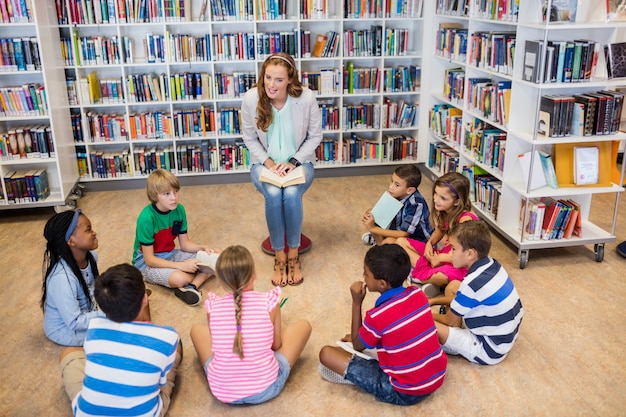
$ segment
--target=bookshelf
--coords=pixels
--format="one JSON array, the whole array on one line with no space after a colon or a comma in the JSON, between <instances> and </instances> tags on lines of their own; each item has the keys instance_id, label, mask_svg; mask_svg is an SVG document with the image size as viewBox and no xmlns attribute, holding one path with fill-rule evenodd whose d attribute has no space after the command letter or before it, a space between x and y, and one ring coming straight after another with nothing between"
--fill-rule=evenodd
<instances>
[{"instance_id":1,"label":"bookshelf","mask_svg":"<svg viewBox=\"0 0 626 417\"><path fill-rule=\"evenodd\" d=\"M482 1L450 2L439 0L429 10L435 17L428 36L432 38L432 69L423 73L424 83L431 89L424 93L423 110L429 123L420 132L420 155L428 155L425 165L434 178L452 169L470 176L474 189L474 208L496 231L518 248L520 268L526 268L530 250L594 244L595 261L603 261L604 243L616 241L614 234L618 203L624 180L624 167L605 173L604 182L589 186L574 186L561 178L557 189L547 185L537 188L530 187L533 175L544 175L531 169L540 165L530 163L530 176L525 181L518 158L520 154L537 155L541 152L551 154L558 171L564 164L562 147L590 145L603 149L605 160L612 164L616 159L617 145L624 145L626 134L620 131L586 136L564 133L555 137L538 133L543 116L542 96L567 97L607 90L614 91L624 87L626 79L609 79L602 51L598 54L594 73L585 78L582 68L578 80L542 78L542 82L528 81L527 68L532 61L526 54L527 41L542 41L544 45L598 43L601 47L609 43L626 41L625 22L607 22L604 9L591 0L578 0L575 21L543 22L542 9L545 0L532 0L518 3L517 9L514 1ZM530 203L547 198L558 200L572 200L581 207L582 231L580 237L539 239L525 227L532 215L526 208ZM615 196L614 215L610 227L593 224L588 217L593 194L610 193ZM467 4L457 10L448 10L449 4ZM544 49L536 58L548 64ZM554 55L554 68L558 67L558 55Z\"/></svg>"},{"instance_id":2,"label":"bookshelf","mask_svg":"<svg viewBox=\"0 0 626 417\"><path fill-rule=\"evenodd\" d=\"M78 179L76 159L70 126L68 105L65 92L65 78L58 47L59 35L56 25L56 14L53 2L5 2L15 7L8 8L4 1L0 7L0 42L3 64L0 69L0 173L2 180L0 190L0 210L52 206L63 206L74 201L68 198L74 192Z\"/></svg>"},{"instance_id":3,"label":"bookshelf","mask_svg":"<svg viewBox=\"0 0 626 417\"><path fill-rule=\"evenodd\" d=\"M250 0L237 2L223 0L196 1L174 2L169 0L80 2L60 0L59 26L81 182L117 181L144 177L153 169L163 167L183 176L227 175L249 171L249 157L241 136L239 114L242 95L255 83L261 63L278 47L295 57L304 84L317 91L323 119L324 139L318 150L317 168L362 167L417 161L420 90L424 20L421 16L422 0L384 2L380 0L334 2L325 0L295 2ZM316 57L313 53L318 36L327 40Z\"/></svg>"}]
</instances>

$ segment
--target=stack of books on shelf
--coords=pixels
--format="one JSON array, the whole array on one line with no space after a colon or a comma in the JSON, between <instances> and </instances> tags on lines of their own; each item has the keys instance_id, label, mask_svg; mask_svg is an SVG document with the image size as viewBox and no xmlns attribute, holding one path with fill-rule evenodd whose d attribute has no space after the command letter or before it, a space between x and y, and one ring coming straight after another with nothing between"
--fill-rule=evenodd
<instances>
[{"instance_id":1,"label":"stack of books on shelf","mask_svg":"<svg viewBox=\"0 0 626 417\"><path fill-rule=\"evenodd\" d=\"M500 21L507 21L514 22L518 20L519 6L520 0L478 0L473 3L471 10L471 17L482 19L486 19Z\"/></svg>"},{"instance_id":2,"label":"stack of books on shelf","mask_svg":"<svg viewBox=\"0 0 626 417\"><path fill-rule=\"evenodd\" d=\"M5 87L0 88L0 117L17 117L30 116L47 115L48 111L48 107L45 87L38 84L31 83L19 86Z\"/></svg>"},{"instance_id":3,"label":"stack of books on shelf","mask_svg":"<svg viewBox=\"0 0 626 417\"><path fill-rule=\"evenodd\" d=\"M217 123L214 109L210 106L201 105L201 109L188 109L175 111L172 119L174 136L178 138L200 137L215 134L217 130Z\"/></svg>"},{"instance_id":4,"label":"stack of books on shelf","mask_svg":"<svg viewBox=\"0 0 626 417\"><path fill-rule=\"evenodd\" d=\"M41 201L46 199L50 194L50 188L46 169L34 169L30 170L10 171L4 175L4 184L7 196L6 204L16 204Z\"/></svg>"},{"instance_id":5,"label":"stack of books on shelf","mask_svg":"<svg viewBox=\"0 0 626 417\"><path fill-rule=\"evenodd\" d=\"M385 17L390 18L419 18L422 16L423 0L387 0L385 11L386 9ZM369 0L370 3L379 4L381 3L375 0ZM371 17L380 17L379 14L374 15L370 14ZM359 3L355 0L354 3Z\"/></svg>"},{"instance_id":6,"label":"stack of books on shelf","mask_svg":"<svg viewBox=\"0 0 626 417\"><path fill-rule=\"evenodd\" d=\"M324 34L318 34L312 51L312 57L334 57L338 56L339 48L339 35L334 31L329 31Z\"/></svg>"},{"instance_id":7,"label":"stack of books on shelf","mask_svg":"<svg viewBox=\"0 0 626 417\"><path fill-rule=\"evenodd\" d=\"M179 22L191 20L191 0L179 0L97 0L86 1L76 0L66 0L64 1L55 1L58 24L95 24L118 23Z\"/></svg>"},{"instance_id":8,"label":"stack of books on shelf","mask_svg":"<svg viewBox=\"0 0 626 417\"><path fill-rule=\"evenodd\" d=\"M2 23L28 23L32 22L32 19L30 2L15 0L7 0L3 1L0 1L0 15L2 19Z\"/></svg>"},{"instance_id":9,"label":"stack of books on shelf","mask_svg":"<svg viewBox=\"0 0 626 417\"><path fill-rule=\"evenodd\" d=\"M28 71L41 70L41 63L38 39L35 37L26 37L4 38L0 39L0 71L4 72L21 71Z\"/></svg>"},{"instance_id":10,"label":"stack of books on shelf","mask_svg":"<svg viewBox=\"0 0 626 417\"><path fill-rule=\"evenodd\" d=\"M524 57L523 79L532 83L577 82L588 82L594 78L601 47L600 43L586 40L564 41L548 41L546 45L543 40L526 40L525 44Z\"/></svg>"},{"instance_id":11,"label":"stack of books on shelf","mask_svg":"<svg viewBox=\"0 0 626 417\"><path fill-rule=\"evenodd\" d=\"M221 134L233 134L237 135L241 134L240 126L241 126L240 108L231 107L233 108L224 108L218 111L216 115L217 131Z\"/></svg>"},{"instance_id":12,"label":"stack of books on shelf","mask_svg":"<svg viewBox=\"0 0 626 417\"><path fill-rule=\"evenodd\" d=\"M441 139L459 144L461 143L462 131L462 112L459 108L445 104L435 104L430 111L429 124L429 128L432 134Z\"/></svg>"},{"instance_id":13,"label":"stack of books on shelf","mask_svg":"<svg viewBox=\"0 0 626 417\"><path fill-rule=\"evenodd\" d=\"M446 144L439 142L431 142L429 145L429 151L428 166L442 174L450 172L457 172L459 165L459 153Z\"/></svg>"},{"instance_id":14,"label":"stack of books on shelf","mask_svg":"<svg viewBox=\"0 0 626 417\"><path fill-rule=\"evenodd\" d=\"M102 150L94 150L96 149L90 151L90 159L93 178L109 178L128 177L134 175L132 162L129 149L125 149L120 152L106 152Z\"/></svg>"},{"instance_id":15,"label":"stack of books on shelf","mask_svg":"<svg viewBox=\"0 0 626 417\"><path fill-rule=\"evenodd\" d=\"M468 123L465 130L464 141L463 146L477 161L502 172L504 168L507 132L503 131L492 126L479 119L475 119L473 123Z\"/></svg>"},{"instance_id":16,"label":"stack of books on shelf","mask_svg":"<svg viewBox=\"0 0 626 417\"><path fill-rule=\"evenodd\" d=\"M41 159L54 158L56 154L50 126L24 126L0 132L0 160Z\"/></svg>"},{"instance_id":17,"label":"stack of books on shelf","mask_svg":"<svg viewBox=\"0 0 626 417\"><path fill-rule=\"evenodd\" d=\"M340 126L339 121L339 107L335 106L332 102L328 104L324 103L320 103L320 108L322 119L322 130L339 130Z\"/></svg>"},{"instance_id":18,"label":"stack of books on shelf","mask_svg":"<svg viewBox=\"0 0 626 417\"><path fill-rule=\"evenodd\" d=\"M471 54L469 58L470 65L485 69L502 74L513 75L513 60L515 55L516 35L514 32L476 32L472 33L470 41L471 45Z\"/></svg>"},{"instance_id":19,"label":"stack of books on shelf","mask_svg":"<svg viewBox=\"0 0 626 417\"><path fill-rule=\"evenodd\" d=\"M344 136L343 141L343 148L342 152L343 158L343 162L347 164L363 162L382 162L385 157L383 145L376 140L360 136L353 132L350 137Z\"/></svg>"},{"instance_id":20,"label":"stack of books on shelf","mask_svg":"<svg viewBox=\"0 0 626 417\"><path fill-rule=\"evenodd\" d=\"M421 67L414 65L407 66L399 65L398 67L386 68L384 70L383 85L383 91L388 92L408 92L419 91L421 84Z\"/></svg>"},{"instance_id":21,"label":"stack of books on shelf","mask_svg":"<svg viewBox=\"0 0 626 417\"><path fill-rule=\"evenodd\" d=\"M124 141L128 139L126 128L126 123L124 115L108 114L103 114L90 111L85 114L86 121L88 128L89 138L91 142L99 142ZM78 137L82 137L82 127L81 132Z\"/></svg>"},{"instance_id":22,"label":"stack of books on shelf","mask_svg":"<svg viewBox=\"0 0 626 417\"><path fill-rule=\"evenodd\" d=\"M385 33L383 43L383 51L385 56L405 56L410 52L409 37L409 28L385 28Z\"/></svg>"},{"instance_id":23,"label":"stack of books on shelf","mask_svg":"<svg viewBox=\"0 0 626 417\"><path fill-rule=\"evenodd\" d=\"M462 106L464 101L465 83L465 71L461 68L449 68L444 71L444 75L443 96L452 103L458 106Z\"/></svg>"},{"instance_id":24,"label":"stack of books on shelf","mask_svg":"<svg viewBox=\"0 0 626 417\"><path fill-rule=\"evenodd\" d=\"M461 27L461 25L457 23L441 23L436 34L435 45L435 53L441 57L462 62L466 59L468 39L468 30Z\"/></svg>"},{"instance_id":25,"label":"stack of books on shelf","mask_svg":"<svg viewBox=\"0 0 626 417\"><path fill-rule=\"evenodd\" d=\"M334 139L330 138L323 138L320 144L316 150L316 154L317 164L333 164L338 162L338 141ZM344 158L345 156L345 149L344 151ZM345 148L345 142L344 145Z\"/></svg>"},{"instance_id":26,"label":"stack of books on shelf","mask_svg":"<svg viewBox=\"0 0 626 417\"><path fill-rule=\"evenodd\" d=\"M346 57L373 56L382 56L382 45L383 41L382 36L382 26L378 25L374 25L369 29L363 29L359 30L355 29L349 29L344 32L344 37L343 56Z\"/></svg>"},{"instance_id":27,"label":"stack of books on shelf","mask_svg":"<svg viewBox=\"0 0 626 417\"><path fill-rule=\"evenodd\" d=\"M382 2L375 0L367 0L363 1L357 0L348 0L344 2L344 13L343 17L346 19L367 19L382 18ZM398 7L395 0L387 2L388 7ZM390 5L392 1L394 5Z\"/></svg>"},{"instance_id":28,"label":"stack of books on shelf","mask_svg":"<svg viewBox=\"0 0 626 417\"><path fill-rule=\"evenodd\" d=\"M492 216L494 220L497 220L502 189L502 182L495 177L487 173L477 166L464 166L461 171L469 180L470 184L470 196L474 205L482 211Z\"/></svg>"},{"instance_id":29,"label":"stack of books on shelf","mask_svg":"<svg viewBox=\"0 0 626 417\"><path fill-rule=\"evenodd\" d=\"M322 68L317 72L311 72L305 71L301 73L302 84L313 91L316 91L318 95L331 95L338 94L340 90L342 75L340 70L335 68Z\"/></svg>"},{"instance_id":30,"label":"stack of books on shelf","mask_svg":"<svg viewBox=\"0 0 626 417\"><path fill-rule=\"evenodd\" d=\"M508 125L512 81L495 81L485 78L471 78L468 80L469 92L467 99L468 108L491 122L494 122L504 126Z\"/></svg>"},{"instance_id":31,"label":"stack of books on shelf","mask_svg":"<svg viewBox=\"0 0 626 417\"><path fill-rule=\"evenodd\" d=\"M211 11L211 20L218 21L229 21L250 20L254 17L253 0L238 1L226 0L203 0L202 7L205 13L200 12L200 20L206 20L207 9ZM259 16L263 16L263 20L268 19L277 19L283 9L286 0L282 0L279 7L277 0L270 0L270 1L259 3L259 7L258 11ZM271 12L268 8L270 4L273 6ZM206 6L208 1L211 6ZM283 19L285 18L283 13Z\"/></svg>"},{"instance_id":32,"label":"stack of books on shelf","mask_svg":"<svg viewBox=\"0 0 626 417\"><path fill-rule=\"evenodd\" d=\"M560 95L547 95L541 97L539 118L537 132L542 135L552 137L605 135L618 133L623 109L624 94L616 91L603 90L595 93L587 93L570 96Z\"/></svg>"},{"instance_id":33,"label":"stack of books on shelf","mask_svg":"<svg viewBox=\"0 0 626 417\"><path fill-rule=\"evenodd\" d=\"M301 2L300 13L300 17L303 19L328 19L330 16L329 0L305 0Z\"/></svg>"},{"instance_id":34,"label":"stack of books on shelf","mask_svg":"<svg viewBox=\"0 0 626 417\"><path fill-rule=\"evenodd\" d=\"M550 197L543 197L541 198L522 199L520 212L519 233L524 235L525 239L530 240L545 240L568 239L572 237L582 237L582 215L580 210L580 206L576 201L569 199L562 199L556 200Z\"/></svg>"},{"instance_id":35,"label":"stack of books on shelf","mask_svg":"<svg viewBox=\"0 0 626 417\"><path fill-rule=\"evenodd\" d=\"M386 134L383 138L383 144L385 156L384 161L417 160L417 151L418 145L416 139L410 136L399 134Z\"/></svg>"},{"instance_id":36,"label":"stack of books on shelf","mask_svg":"<svg viewBox=\"0 0 626 417\"><path fill-rule=\"evenodd\" d=\"M361 104L350 104L344 103L342 107L343 121L343 131L359 129L377 129L381 128L381 109L379 103L367 103L365 102Z\"/></svg>"},{"instance_id":37,"label":"stack of books on shelf","mask_svg":"<svg viewBox=\"0 0 626 417\"><path fill-rule=\"evenodd\" d=\"M399 99L398 101L394 101L387 97L385 97L384 102L381 108L380 117L380 128L407 128L417 126L418 120L419 104L414 104L406 102L404 99ZM376 127L376 122L373 123Z\"/></svg>"},{"instance_id":38,"label":"stack of books on shelf","mask_svg":"<svg viewBox=\"0 0 626 417\"><path fill-rule=\"evenodd\" d=\"M306 34L303 31L300 35L297 30L291 31L256 33L256 49L254 42L253 34L243 34L244 40L239 48L244 48L246 35L248 40L248 50L241 53L241 49L237 49L240 52L237 59L254 59L256 50L258 59L264 59L273 54L280 52L285 52L292 56L296 56L298 52L298 39L304 37L300 53L304 54L306 50L310 55L310 32ZM249 58L241 58L246 56Z\"/></svg>"},{"instance_id":39,"label":"stack of books on shelf","mask_svg":"<svg viewBox=\"0 0 626 417\"><path fill-rule=\"evenodd\" d=\"M131 140L140 140L155 139L172 138L174 126L171 114L158 111L154 112L144 112L136 114L134 113L129 114L128 121L129 122L127 131Z\"/></svg>"},{"instance_id":40,"label":"stack of books on shelf","mask_svg":"<svg viewBox=\"0 0 626 417\"><path fill-rule=\"evenodd\" d=\"M470 0L436 0L436 13L441 15L462 16L468 16Z\"/></svg>"}]
</instances>

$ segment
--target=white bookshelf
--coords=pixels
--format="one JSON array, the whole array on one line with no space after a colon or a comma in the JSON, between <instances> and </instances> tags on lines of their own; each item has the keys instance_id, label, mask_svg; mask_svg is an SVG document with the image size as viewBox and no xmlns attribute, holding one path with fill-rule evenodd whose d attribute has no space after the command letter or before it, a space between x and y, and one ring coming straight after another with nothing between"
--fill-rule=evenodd
<instances>
[{"instance_id":1,"label":"white bookshelf","mask_svg":"<svg viewBox=\"0 0 626 417\"><path fill-rule=\"evenodd\" d=\"M0 132L5 136L11 131L37 126L50 128L54 150L54 154L30 153L21 155L3 155L0 159L0 174L2 178L0 210L52 206L65 206L78 180L78 173L71 129L68 123L69 111L65 89L65 76L58 46L59 40L54 2L26 1L30 11L22 14L31 16L22 19L16 18L11 21L0 24L0 38L34 38L38 42L41 62L41 68L22 71L4 67L0 74L0 87L14 87L29 84L44 86L47 99L47 112L40 114L25 112L14 114L6 114L0 117ZM47 198L34 201L19 201L9 204L7 196L7 189L4 179L12 172L39 170L45 169L48 177L50 194Z\"/></svg>"},{"instance_id":2,"label":"white bookshelf","mask_svg":"<svg viewBox=\"0 0 626 417\"><path fill-rule=\"evenodd\" d=\"M516 39L513 73L505 74L472 65L469 57L472 51L468 41L467 57L441 57L431 50L432 68L424 75L424 85L430 86L429 91L424 92L423 109L424 114L436 104L446 104L459 108L462 112L463 129L462 137L466 134L467 124L479 119L507 133L503 170L478 161L476 156L461 143L442 138L429 131L425 114L420 133L420 155L428 155L431 144L444 144L459 154L458 170L465 166L478 166L501 182L496 214L474 201L474 208L495 230L518 248L520 268L527 266L530 250L594 244L595 260L601 262L604 256L604 244L617 240L614 234L618 203L624 180L624 167L622 163L619 182L600 186L570 187L560 186L557 190L546 186L533 190L523 178L517 159L519 154L540 149L552 154L555 144L618 141L623 148L626 136L623 132L609 135L549 137L538 134L535 128L538 124L540 98L545 95L571 95L623 88L626 83L626 79L608 79L604 58L601 51L594 78L585 82L559 83L531 83L523 80L525 40L564 40L589 39L603 44L625 41L625 22L607 22L604 7L593 7L594 0L579 0L577 22L544 22L541 11L543 0L520 1L518 20L495 21L478 16L478 1L468 1L469 9L468 16L456 16L435 12L434 22L429 29L433 44L440 25L456 24L471 34L477 32L512 32ZM548 240L529 240L527 234L520 230L520 210L523 201L547 196L557 199L573 199L581 206L582 226L582 237ZM466 102L456 104L443 95L444 73L449 68L460 68L465 71L465 94L469 87L468 78L490 78L494 81L512 81L509 119L507 124L493 123L481 114L469 109ZM588 220L593 194L609 193L615 196L613 221L608 228L600 227ZM428 159L425 164L434 178L441 175L447 170L428 166Z\"/></svg>"},{"instance_id":3,"label":"white bookshelf","mask_svg":"<svg viewBox=\"0 0 626 417\"><path fill-rule=\"evenodd\" d=\"M123 116L128 131L131 115L160 112L171 115L181 111L197 111L203 107L214 109L217 114L232 109L236 112L240 108L243 92L226 97L213 90L208 98L179 100L167 99L144 102L132 102L129 98L128 76L143 74L162 74L168 77L182 73L205 73L212 77L220 74L247 73L256 79L261 64L268 55L260 55L257 48L253 58L245 54L232 59L214 54L213 60L204 58L191 62L183 62L175 58L175 50L166 47L164 62L149 63L142 44L148 33L167 38L169 34L211 38L236 33L256 39L264 33L274 32L298 34L294 57L301 74L318 72L325 69L334 70L338 77L336 91L320 91L318 96L321 107L335 107L338 113L336 126L325 128L323 134L326 149L334 148L334 157L328 160L320 159L315 166L319 168L343 168L376 166L417 161L417 146L421 93L419 85L409 91L384 91L382 75L386 68L392 68L416 66L422 68L422 37L425 23L423 18L408 13L400 16L386 15L385 2L372 0L363 3L380 6L381 16L364 15L344 17L344 2L313 1L311 5L327 11L317 13L313 12L307 17L300 8L302 2L286 1L286 12L283 18L275 19L263 18L258 9L260 1L252 0L253 14L221 20L212 14L212 1L208 0L206 20L200 21L202 1L192 0L185 4L191 8L190 20L170 21L158 18L151 22L120 22L118 18L114 23L65 23L59 25L61 37L69 39L71 50L77 51L77 40L82 37L121 38L126 37L133 41L134 49L131 61L101 64L69 62L64 66L67 79L75 79L79 89L93 72L100 79L121 79L125 100L113 103L90 103L79 92L79 103L70 105L72 115L82 124L83 142L74 144L87 155L86 171L80 178L80 182L118 181L144 177L147 173L132 169L117 175L99 175L90 154L120 154L124 151L133 156L140 148L160 150L169 148L177 157L181 148L216 149L215 157L220 158L222 147L231 145L245 150L240 132L227 129L228 124L218 124L216 131L203 131L181 136L175 133L161 138L133 137L92 138L88 133L88 115L94 113ZM344 53L345 31L368 31L375 25L380 26L383 36L387 30L408 30L406 52L390 56L383 42L381 56L349 56ZM414 122L407 125L385 127L372 123L368 126L349 125L344 106L372 105L379 113L386 100L398 103L403 102L417 107ZM379 90L344 92L342 72L350 64L356 68L374 68L382 74ZM310 48L313 52L316 35L334 31L338 36L338 53L331 57L302 56L300 34L306 31L310 32ZM175 158L168 167L179 176L212 176L246 172L250 168L244 163L227 166L223 163L212 163L210 168L200 170L188 169ZM413 156L395 159L388 153L382 156L382 149L388 135L404 135L416 139ZM354 133L377 152L369 158L350 161L343 149ZM160 7L167 6L169 1L155 0L154 4ZM124 2L113 1L112 6L117 16L119 5ZM420 4L421 0L415 0L404 4ZM69 0L65 4L69 8Z\"/></svg>"}]
</instances>

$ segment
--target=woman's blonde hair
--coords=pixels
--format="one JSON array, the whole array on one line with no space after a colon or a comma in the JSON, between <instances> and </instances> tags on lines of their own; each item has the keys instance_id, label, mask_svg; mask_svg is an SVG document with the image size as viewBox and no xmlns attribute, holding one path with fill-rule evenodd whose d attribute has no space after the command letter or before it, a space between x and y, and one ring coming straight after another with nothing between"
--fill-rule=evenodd
<instances>
[{"instance_id":1,"label":"woman's blonde hair","mask_svg":"<svg viewBox=\"0 0 626 417\"><path fill-rule=\"evenodd\" d=\"M438 228L443 230L447 230L457 224L459 219L464 212L471 211L472 208L469 193L470 184L468 178L459 173L454 172L450 172L443 175L436 180L433 185L433 196L437 187L448 189L455 199L455 204L449 213L433 209L431 214L433 225Z\"/></svg>"},{"instance_id":2,"label":"woman's blonde hair","mask_svg":"<svg viewBox=\"0 0 626 417\"><path fill-rule=\"evenodd\" d=\"M265 92L265 75L267 66L272 65L276 65L284 67L287 72L289 83L287 90L288 95L294 97L299 97L302 93L303 89L296 66L294 59L287 53L281 52L270 56L263 63L260 70L258 79L256 84L258 92L259 100L257 104L257 127L264 132L267 132L272 122L272 111L270 99Z\"/></svg>"},{"instance_id":3,"label":"woman's blonde hair","mask_svg":"<svg viewBox=\"0 0 626 417\"><path fill-rule=\"evenodd\" d=\"M235 305L236 333L235 339L233 345L233 352L238 354L241 359L244 357L241 326L242 302L242 296L243 290L248 284L254 275L255 270L253 257L246 247L238 245L228 247L220 254L216 263L216 276L225 287L228 290L233 293L233 297Z\"/></svg>"},{"instance_id":4,"label":"woman's blonde hair","mask_svg":"<svg viewBox=\"0 0 626 417\"><path fill-rule=\"evenodd\" d=\"M180 191L180 183L177 177L169 171L162 169L158 169L149 174L146 183L146 190L148 198L152 203L157 203L159 194L171 190Z\"/></svg>"}]
</instances>

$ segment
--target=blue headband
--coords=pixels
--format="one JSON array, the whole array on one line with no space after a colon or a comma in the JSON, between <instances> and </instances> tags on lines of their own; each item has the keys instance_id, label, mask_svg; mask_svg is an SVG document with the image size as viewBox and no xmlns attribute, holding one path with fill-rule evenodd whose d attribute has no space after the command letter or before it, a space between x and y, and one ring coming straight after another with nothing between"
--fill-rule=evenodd
<instances>
[{"instance_id":1,"label":"blue headband","mask_svg":"<svg viewBox=\"0 0 626 417\"><path fill-rule=\"evenodd\" d=\"M458 200L460 197L458 193L454 187L449 183L445 181L444 182L444 183L455 195Z\"/></svg>"},{"instance_id":2,"label":"blue headband","mask_svg":"<svg viewBox=\"0 0 626 417\"><path fill-rule=\"evenodd\" d=\"M76 229L79 217L82 212L81 208L76 210L75 209L74 214L71 222L66 232L65 237L65 241L68 241Z\"/></svg>"}]
</instances>

